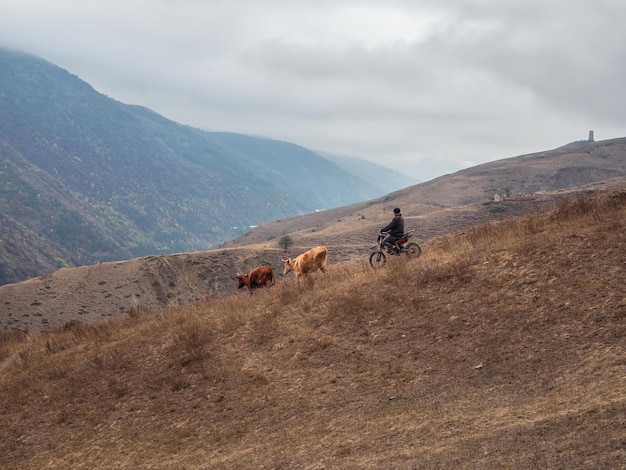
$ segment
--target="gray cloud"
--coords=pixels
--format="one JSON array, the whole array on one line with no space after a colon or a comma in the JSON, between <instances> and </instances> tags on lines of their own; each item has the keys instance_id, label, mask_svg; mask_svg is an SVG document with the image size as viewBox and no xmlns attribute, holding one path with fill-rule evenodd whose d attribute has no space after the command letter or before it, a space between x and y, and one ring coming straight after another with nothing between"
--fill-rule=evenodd
<instances>
[{"instance_id":1,"label":"gray cloud","mask_svg":"<svg viewBox=\"0 0 626 470\"><path fill-rule=\"evenodd\" d=\"M585 138L591 128L599 139L624 136L625 106L626 31L621 24L626 6L616 0L588 2L530 0L434 1L305 1L97 0L89 1L0 0L0 45L33 53L74 73L106 95L124 102L144 105L176 121L210 130L227 130L291 141L314 149L367 158L425 180L486 161L547 149Z\"/></svg>"}]
</instances>

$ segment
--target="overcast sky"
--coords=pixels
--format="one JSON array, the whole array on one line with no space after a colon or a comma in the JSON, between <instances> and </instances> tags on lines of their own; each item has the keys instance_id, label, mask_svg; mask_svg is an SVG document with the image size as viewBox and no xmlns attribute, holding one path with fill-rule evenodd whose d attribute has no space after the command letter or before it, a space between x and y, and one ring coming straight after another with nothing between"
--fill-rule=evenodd
<instances>
[{"instance_id":1,"label":"overcast sky","mask_svg":"<svg viewBox=\"0 0 626 470\"><path fill-rule=\"evenodd\" d=\"M360 1L340 0L0 0L0 46L31 53L74 73L101 93L125 103L146 106L170 119L202 129L235 132L289 141L316 150L368 159L424 181L480 163L555 148L576 140L585 140L592 129L597 141L626 136L626 0L434 0Z\"/></svg>"}]
</instances>

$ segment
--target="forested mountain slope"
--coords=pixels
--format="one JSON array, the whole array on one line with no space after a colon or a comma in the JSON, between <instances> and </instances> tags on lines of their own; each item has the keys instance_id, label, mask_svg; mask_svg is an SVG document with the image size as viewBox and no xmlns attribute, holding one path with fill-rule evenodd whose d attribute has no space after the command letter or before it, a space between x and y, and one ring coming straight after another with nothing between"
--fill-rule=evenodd
<instances>
[{"instance_id":1,"label":"forested mountain slope","mask_svg":"<svg viewBox=\"0 0 626 470\"><path fill-rule=\"evenodd\" d=\"M72 266L152 254L212 248L247 231L252 226L272 220L340 206L379 196L382 191L317 154L296 144L229 133L206 132L173 122L143 107L123 104L99 93L79 78L56 66L35 57L0 49L0 215L3 220L0 231L0 284L50 272L62 266Z\"/></svg>"}]
</instances>

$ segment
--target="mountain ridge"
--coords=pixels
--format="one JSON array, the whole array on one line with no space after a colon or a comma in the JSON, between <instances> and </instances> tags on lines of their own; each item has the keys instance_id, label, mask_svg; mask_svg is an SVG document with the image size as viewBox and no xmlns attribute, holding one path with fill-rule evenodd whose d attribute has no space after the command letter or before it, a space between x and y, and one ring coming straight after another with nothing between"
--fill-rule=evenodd
<instances>
[{"instance_id":1,"label":"mountain ridge","mask_svg":"<svg viewBox=\"0 0 626 470\"><path fill-rule=\"evenodd\" d=\"M0 285L53 271L63 266L74 266L155 254L211 248L247 231L249 227L268 221L344 205L383 194L380 189L348 172L316 153L296 144L238 134L210 132L176 123L142 106L124 104L99 93L76 76L44 60L0 48L0 212L12 221L0 229ZM29 245L20 243L20 239L37 239L37 246L48 246L48 256L29 258Z\"/></svg>"},{"instance_id":2,"label":"mountain ridge","mask_svg":"<svg viewBox=\"0 0 626 470\"><path fill-rule=\"evenodd\" d=\"M452 208L475 207L469 212L486 214L495 217L514 211L516 206L532 205L541 201L543 194L558 194L574 188L618 180L626 176L626 138L621 137L602 141L578 143L573 146L569 144L550 150L497 160L463 170L393 192L379 198L333 209L321 214L312 214L266 223L225 244L232 246L267 242L284 234L288 234L297 239L307 240L306 244L315 244L326 238L325 232L349 232L354 224L359 229L351 238L365 244L383 226L392 218L392 209L397 206L402 209L407 227L416 228L423 239L442 234L442 230L432 225L432 220L439 220L442 227L454 228L446 223L446 217ZM499 204L496 199L505 199Z\"/></svg>"}]
</instances>

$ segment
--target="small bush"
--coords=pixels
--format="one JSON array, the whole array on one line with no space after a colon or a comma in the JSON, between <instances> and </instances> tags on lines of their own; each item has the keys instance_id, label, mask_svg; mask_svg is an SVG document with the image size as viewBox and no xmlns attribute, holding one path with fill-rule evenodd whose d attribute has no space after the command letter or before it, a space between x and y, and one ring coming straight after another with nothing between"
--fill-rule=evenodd
<instances>
[{"instance_id":1,"label":"small bush","mask_svg":"<svg viewBox=\"0 0 626 470\"><path fill-rule=\"evenodd\" d=\"M211 343L212 335L207 323L198 318L192 318L185 316L178 323L176 334L176 339L182 350L182 357L181 362L183 365L196 362L201 362L207 357L210 343Z\"/></svg>"},{"instance_id":2,"label":"small bush","mask_svg":"<svg viewBox=\"0 0 626 470\"><path fill-rule=\"evenodd\" d=\"M128 318L135 320L139 320L150 315L150 310L145 304L138 303L128 308L127 313Z\"/></svg>"}]
</instances>

